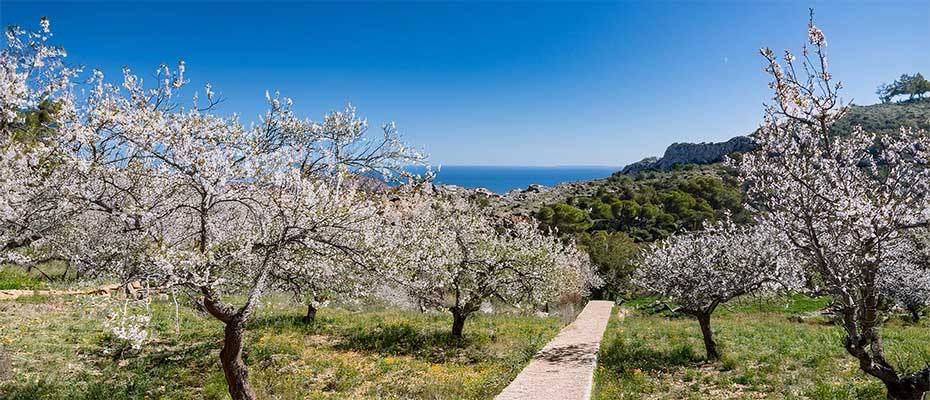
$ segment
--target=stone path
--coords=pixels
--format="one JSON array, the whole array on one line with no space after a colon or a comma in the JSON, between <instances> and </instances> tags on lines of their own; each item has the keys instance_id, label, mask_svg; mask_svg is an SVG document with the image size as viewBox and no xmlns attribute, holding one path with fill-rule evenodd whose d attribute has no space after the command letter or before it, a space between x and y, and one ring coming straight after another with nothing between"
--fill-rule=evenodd
<instances>
[{"instance_id":1,"label":"stone path","mask_svg":"<svg viewBox=\"0 0 930 400\"><path fill-rule=\"evenodd\" d=\"M613 302L607 301L590 301L578 316L574 322L562 329L556 337L546 345L509 385L494 399L499 400L585 400L590 399L593 386L593 373L596 366L596 359L601 340L611 314Z\"/></svg>"}]
</instances>

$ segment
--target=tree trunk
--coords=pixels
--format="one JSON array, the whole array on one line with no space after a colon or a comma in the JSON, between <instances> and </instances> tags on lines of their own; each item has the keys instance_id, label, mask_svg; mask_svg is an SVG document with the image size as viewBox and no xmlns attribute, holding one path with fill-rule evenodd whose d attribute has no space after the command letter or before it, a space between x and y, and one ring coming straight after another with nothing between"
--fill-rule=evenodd
<instances>
[{"instance_id":1,"label":"tree trunk","mask_svg":"<svg viewBox=\"0 0 930 400\"><path fill-rule=\"evenodd\" d=\"M923 395L927 390L925 381L922 387L920 383L910 379L903 379L896 382L885 382L887 390L887 398L890 400L922 400Z\"/></svg>"},{"instance_id":2,"label":"tree trunk","mask_svg":"<svg viewBox=\"0 0 930 400\"><path fill-rule=\"evenodd\" d=\"M697 315L701 330L708 360L715 360L719 359L719 355L710 325L710 313L702 313Z\"/></svg>"},{"instance_id":3,"label":"tree trunk","mask_svg":"<svg viewBox=\"0 0 930 400\"><path fill-rule=\"evenodd\" d=\"M930 367L920 371L904 376L898 375L893 366L885 360L882 341L875 328L866 324L856 325L858 315L855 309L847 306L843 311L844 328L847 334L844 340L844 346L847 352L858 359L860 369L867 374L879 379L886 386L888 399L895 400L919 400L923 398L923 394L930 391ZM875 321L875 309L874 299L867 296L864 310L865 321ZM857 331L854 327L862 327Z\"/></svg>"},{"instance_id":4,"label":"tree trunk","mask_svg":"<svg viewBox=\"0 0 930 400\"><path fill-rule=\"evenodd\" d=\"M312 305L313 304L308 304L307 308L307 312L303 319L305 323L313 323L315 320L317 312L317 308Z\"/></svg>"},{"instance_id":5,"label":"tree trunk","mask_svg":"<svg viewBox=\"0 0 930 400\"><path fill-rule=\"evenodd\" d=\"M920 318L920 311L918 307L908 307L908 310L911 314L914 323L918 323Z\"/></svg>"},{"instance_id":6,"label":"tree trunk","mask_svg":"<svg viewBox=\"0 0 930 400\"><path fill-rule=\"evenodd\" d=\"M225 323L224 344L220 354L220 358L230 394L233 400L254 400L257 398L248 381L248 370L242 358L243 338L245 329L244 322L236 320Z\"/></svg>"},{"instance_id":7,"label":"tree trunk","mask_svg":"<svg viewBox=\"0 0 930 400\"><path fill-rule=\"evenodd\" d=\"M461 339L463 336L463 330L465 321L467 317L467 313L462 312L456 309L452 309L453 318L452 333L453 337Z\"/></svg>"}]
</instances>

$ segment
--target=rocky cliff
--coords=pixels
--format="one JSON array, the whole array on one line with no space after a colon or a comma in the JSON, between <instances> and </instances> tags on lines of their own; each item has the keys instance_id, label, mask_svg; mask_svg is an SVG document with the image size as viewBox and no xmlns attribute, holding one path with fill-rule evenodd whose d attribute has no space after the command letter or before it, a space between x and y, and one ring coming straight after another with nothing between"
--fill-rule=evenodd
<instances>
[{"instance_id":1,"label":"rocky cliff","mask_svg":"<svg viewBox=\"0 0 930 400\"><path fill-rule=\"evenodd\" d=\"M746 152L755 149L756 145L748 136L737 136L725 142L715 143L674 143L667 148L662 158L651 157L629 165L621 171L625 174L634 174L646 170L659 170L666 171L678 164L708 164L721 161L725 155L737 152Z\"/></svg>"}]
</instances>

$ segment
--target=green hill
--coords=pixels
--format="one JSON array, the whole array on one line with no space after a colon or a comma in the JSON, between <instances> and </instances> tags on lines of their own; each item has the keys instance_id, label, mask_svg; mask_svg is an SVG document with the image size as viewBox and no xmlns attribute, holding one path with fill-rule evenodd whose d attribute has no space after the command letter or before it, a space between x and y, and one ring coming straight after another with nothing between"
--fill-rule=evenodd
<instances>
[{"instance_id":1,"label":"green hill","mask_svg":"<svg viewBox=\"0 0 930 400\"><path fill-rule=\"evenodd\" d=\"M839 132L849 132L853 126L861 125L866 132L887 133L892 133L897 131L901 126L930 131L930 99L918 99L899 103L877 104L864 106L852 105L848 114L835 125L834 129Z\"/></svg>"},{"instance_id":2,"label":"green hill","mask_svg":"<svg viewBox=\"0 0 930 400\"><path fill-rule=\"evenodd\" d=\"M609 178L557 186L542 196L515 196L512 200L524 202L522 209L535 213L544 222L565 232L598 231L625 232L638 242L646 242L663 238L681 229L699 230L703 221L716 219L728 211L737 219L745 218L745 213L739 205L742 196L734 173L718 161L707 163L696 161L671 163L658 159L652 162L656 167L616 173ZM930 99L919 99L906 102L863 106L853 105L846 116L833 127L838 134L850 131L853 126L860 125L867 131L881 133L893 133L903 126L930 131ZM675 143L670 148L684 145L699 149L694 153L700 153L701 146L716 149L723 148L717 144L687 144ZM560 204L565 204L583 211L583 215L566 207L554 208ZM638 208L631 208L632 204L614 205L624 201L636 201ZM645 214L641 217L633 217L630 213L637 210ZM611 206L614 211L606 212ZM704 157L697 160L714 158Z\"/></svg>"}]
</instances>

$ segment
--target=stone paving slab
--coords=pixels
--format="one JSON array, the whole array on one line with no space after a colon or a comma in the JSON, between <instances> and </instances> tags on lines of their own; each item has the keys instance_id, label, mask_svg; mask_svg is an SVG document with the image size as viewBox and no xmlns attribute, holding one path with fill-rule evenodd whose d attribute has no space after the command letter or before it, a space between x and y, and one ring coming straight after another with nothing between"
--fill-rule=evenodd
<instances>
[{"instance_id":1,"label":"stone paving slab","mask_svg":"<svg viewBox=\"0 0 930 400\"><path fill-rule=\"evenodd\" d=\"M563 328L554 339L547 344L521 372L495 399L500 400L585 400L590 399L593 386L593 376L599 346L611 314L614 303L610 301L590 301L572 324Z\"/></svg>"}]
</instances>

